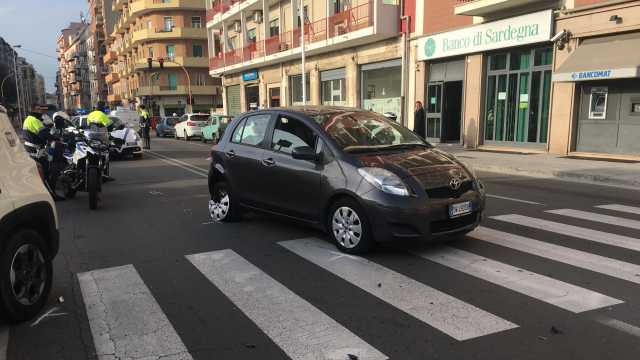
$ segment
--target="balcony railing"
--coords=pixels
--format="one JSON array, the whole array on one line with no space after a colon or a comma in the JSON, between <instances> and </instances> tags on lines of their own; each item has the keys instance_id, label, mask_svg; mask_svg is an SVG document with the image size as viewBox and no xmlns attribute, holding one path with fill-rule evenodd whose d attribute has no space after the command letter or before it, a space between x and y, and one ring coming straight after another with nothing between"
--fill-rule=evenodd
<instances>
[{"instance_id":1,"label":"balcony railing","mask_svg":"<svg viewBox=\"0 0 640 360\"><path fill-rule=\"evenodd\" d=\"M373 25L373 2L370 2L354 7L333 15L327 18L321 19L304 25L305 37L305 43L310 44L326 40L338 36L347 34ZM232 51L225 53L224 58L220 55L210 59L210 70L213 70L251 60L259 57L272 55L292 49L296 48L300 46L300 27L296 29L279 34L251 44L242 49Z\"/></svg>"}]
</instances>

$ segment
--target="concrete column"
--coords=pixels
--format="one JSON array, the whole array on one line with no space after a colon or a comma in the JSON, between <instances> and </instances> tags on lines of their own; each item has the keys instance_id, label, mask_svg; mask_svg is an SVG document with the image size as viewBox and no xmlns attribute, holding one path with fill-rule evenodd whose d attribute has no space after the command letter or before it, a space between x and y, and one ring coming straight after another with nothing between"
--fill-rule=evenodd
<instances>
[{"instance_id":1,"label":"concrete column","mask_svg":"<svg viewBox=\"0 0 640 360\"><path fill-rule=\"evenodd\" d=\"M227 98L226 93L225 78L223 75L221 78L221 86L223 107L225 114L229 114L228 109Z\"/></svg>"},{"instance_id":2,"label":"concrete column","mask_svg":"<svg viewBox=\"0 0 640 360\"><path fill-rule=\"evenodd\" d=\"M348 106L357 107L361 107L360 100L360 80L359 67L355 58L355 53L352 59L348 59L346 66L346 98Z\"/></svg>"},{"instance_id":3,"label":"concrete column","mask_svg":"<svg viewBox=\"0 0 640 360\"><path fill-rule=\"evenodd\" d=\"M268 100L268 95L267 82L263 79L261 79L259 83L259 105L261 109L268 108L269 98Z\"/></svg>"},{"instance_id":4,"label":"concrete column","mask_svg":"<svg viewBox=\"0 0 640 360\"><path fill-rule=\"evenodd\" d=\"M463 123L462 125L464 129L463 138L465 148L476 148L481 144L482 124L482 105L483 93L482 88L483 78L484 58L483 54L469 55L466 59L464 92L463 117Z\"/></svg>"},{"instance_id":5,"label":"concrete column","mask_svg":"<svg viewBox=\"0 0 640 360\"><path fill-rule=\"evenodd\" d=\"M548 143L548 151L551 153L565 155L573 150L575 141L574 136L575 133L574 128L575 124L574 115L576 112L577 95L575 82L553 82L552 84L550 97L551 101L548 128L549 128ZM572 39L568 45L561 51L554 48L554 69L557 70L570 55L572 50L576 48L577 43L577 39Z\"/></svg>"},{"instance_id":6,"label":"concrete column","mask_svg":"<svg viewBox=\"0 0 640 360\"><path fill-rule=\"evenodd\" d=\"M263 21L262 25L263 29L263 36L261 40L264 53L263 52L263 56L266 56L266 39L269 38L269 31L270 15L269 8L267 5L267 0L262 0L262 5Z\"/></svg>"},{"instance_id":7,"label":"concrete column","mask_svg":"<svg viewBox=\"0 0 640 360\"><path fill-rule=\"evenodd\" d=\"M310 80L310 97L309 97L311 105L321 105L320 80L320 72L316 65L309 73L310 77L309 82Z\"/></svg>"}]
</instances>

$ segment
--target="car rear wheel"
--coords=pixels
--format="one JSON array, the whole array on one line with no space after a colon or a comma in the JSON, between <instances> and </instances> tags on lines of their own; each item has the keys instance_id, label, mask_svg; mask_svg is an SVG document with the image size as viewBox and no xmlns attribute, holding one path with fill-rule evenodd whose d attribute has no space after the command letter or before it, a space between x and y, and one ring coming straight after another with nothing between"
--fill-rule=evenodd
<instances>
[{"instance_id":1,"label":"car rear wheel","mask_svg":"<svg viewBox=\"0 0 640 360\"><path fill-rule=\"evenodd\" d=\"M209 212L212 219L217 222L230 222L239 220L241 216L239 207L235 199L232 195L227 183L223 182L218 182L213 187L213 191L212 198L209 202Z\"/></svg>"},{"instance_id":2,"label":"car rear wheel","mask_svg":"<svg viewBox=\"0 0 640 360\"><path fill-rule=\"evenodd\" d=\"M187 132L185 129L184 134L184 139L185 141L189 141L189 138L187 134Z\"/></svg>"},{"instance_id":3,"label":"car rear wheel","mask_svg":"<svg viewBox=\"0 0 640 360\"><path fill-rule=\"evenodd\" d=\"M374 244L369 228L369 224L363 209L356 201L348 198L344 198L337 201L333 204L329 212L328 229L338 248L345 253L354 254L358 254L366 252L373 248Z\"/></svg>"},{"instance_id":4,"label":"car rear wheel","mask_svg":"<svg viewBox=\"0 0 640 360\"><path fill-rule=\"evenodd\" d=\"M34 317L46 303L51 288L53 271L51 261L46 253L46 247L43 239L39 233L30 229L23 229L9 237L0 256L0 312L3 318L11 322L18 322L27 320Z\"/></svg>"}]
</instances>

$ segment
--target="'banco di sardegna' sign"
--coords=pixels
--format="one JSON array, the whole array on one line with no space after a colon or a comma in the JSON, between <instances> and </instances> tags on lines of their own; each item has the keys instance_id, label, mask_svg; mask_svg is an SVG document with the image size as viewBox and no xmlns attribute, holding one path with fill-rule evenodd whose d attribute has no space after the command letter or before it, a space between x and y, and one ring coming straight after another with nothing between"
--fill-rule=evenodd
<instances>
[{"instance_id":1,"label":"'banco di sardegna' sign","mask_svg":"<svg viewBox=\"0 0 640 360\"><path fill-rule=\"evenodd\" d=\"M553 18L551 9L543 11L474 26L418 39L418 46L417 50L418 60L428 60L498 49L540 42L548 41L552 38Z\"/></svg>"}]
</instances>

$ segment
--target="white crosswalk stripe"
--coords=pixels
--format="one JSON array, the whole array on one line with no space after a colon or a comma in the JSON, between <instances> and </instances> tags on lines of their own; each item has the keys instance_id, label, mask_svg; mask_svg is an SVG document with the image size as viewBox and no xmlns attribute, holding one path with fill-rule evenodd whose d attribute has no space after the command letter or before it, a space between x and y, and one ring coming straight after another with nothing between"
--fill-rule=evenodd
<instances>
[{"instance_id":1,"label":"white crosswalk stripe","mask_svg":"<svg viewBox=\"0 0 640 360\"><path fill-rule=\"evenodd\" d=\"M468 235L474 238L529 254L599 273L638 284L640 284L640 266L638 265L590 253L561 246L513 234L491 229L484 227L480 227Z\"/></svg>"},{"instance_id":2,"label":"white crosswalk stripe","mask_svg":"<svg viewBox=\"0 0 640 360\"><path fill-rule=\"evenodd\" d=\"M387 357L325 314L243 258L232 250L223 250L186 256L189 261L219 289L289 356L293 359L330 359L341 360L350 358L349 354L361 359L386 359Z\"/></svg>"},{"instance_id":3,"label":"white crosswalk stripe","mask_svg":"<svg viewBox=\"0 0 640 360\"><path fill-rule=\"evenodd\" d=\"M532 217L514 214L510 214L490 217L493 219L551 232L592 241L605 244L619 247L631 250L640 251L640 239L590 229L541 219Z\"/></svg>"},{"instance_id":4,"label":"white crosswalk stripe","mask_svg":"<svg viewBox=\"0 0 640 360\"><path fill-rule=\"evenodd\" d=\"M546 212L550 213L590 221L609 224L617 226L629 228L634 229L640 229L640 221L613 216L600 214L591 212L583 211L571 209L559 209L555 210L550 210Z\"/></svg>"},{"instance_id":5,"label":"white crosswalk stripe","mask_svg":"<svg viewBox=\"0 0 640 360\"><path fill-rule=\"evenodd\" d=\"M636 207L624 205L616 204L609 204L605 205L599 205L594 207L604 209L610 210L640 215L640 207Z\"/></svg>"},{"instance_id":6,"label":"white crosswalk stripe","mask_svg":"<svg viewBox=\"0 0 640 360\"><path fill-rule=\"evenodd\" d=\"M279 244L296 254L334 274L395 307L409 314L457 340L466 340L515 328L517 325L444 293L389 269L362 258L337 253L334 246L319 239L303 239L281 242Z\"/></svg>"},{"instance_id":7,"label":"white crosswalk stripe","mask_svg":"<svg viewBox=\"0 0 640 360\"><path fill-rule=\"evenodd\" d=\"M622 303L623 302L605 295L525 270L462 250L450 247L440 247L435 249L422 251L415 253L424 258L456 270L542 301L575 313L587 311Z\"/></svg>"},{"instance_id":8,"label":"white crosswalk stripe","mask_svg":"<svg viewBox=\"0 0 640 360\"><path fill-rule=\"evenodd\" d=\"M78 274L78 278L98 358L103 359L131 359L135 358L156 359L160 358L188 360L192 359L185 346L149 290L132 265L123 266L92 271Z\"/></svg>"}]
</instances>

